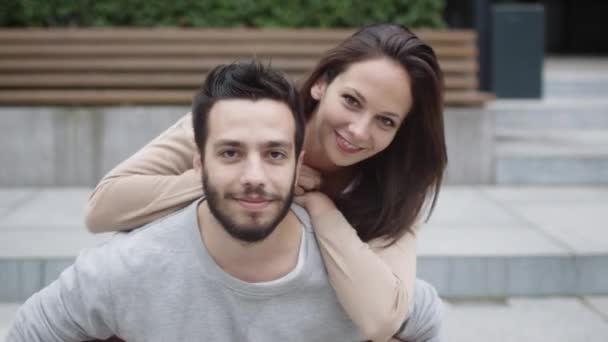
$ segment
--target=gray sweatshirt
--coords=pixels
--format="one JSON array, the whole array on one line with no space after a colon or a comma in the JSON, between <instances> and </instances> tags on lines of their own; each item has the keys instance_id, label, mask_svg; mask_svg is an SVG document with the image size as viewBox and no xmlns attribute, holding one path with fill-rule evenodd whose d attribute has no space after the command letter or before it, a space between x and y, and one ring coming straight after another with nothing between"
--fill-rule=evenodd
<instances>
[{"instance_id":1,"label":"gray sweatshirt","mask_svg":"<svg viewBox=\"0 0 608 342\"><path fill-rule=\"evenodd\" d=\"M30 298L20 309L8 334L8 342L27 341L81 341L93 339L105 339L115 334L128 342L147 341L360 341L365 340L340 306L329 282L307 214L299 207L292 208L302 223L304 230L298 265L290 274L276 281L252 284L241 281L224 272L210 256L201 240L197 222L197 201L179 212L130 233L120 233L104 245L83 251L72 266L65 270L56 281Z\"/></svg>"}]
</instances>

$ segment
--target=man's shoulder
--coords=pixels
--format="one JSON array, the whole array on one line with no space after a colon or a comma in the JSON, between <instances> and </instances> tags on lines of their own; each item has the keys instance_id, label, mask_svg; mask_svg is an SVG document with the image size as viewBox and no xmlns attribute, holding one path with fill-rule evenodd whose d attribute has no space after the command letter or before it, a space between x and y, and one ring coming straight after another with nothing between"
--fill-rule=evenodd
<instances>
[{"instance_id":1,"label":"man's shoulder","mask_svg":"<svg viewBox=\"0 0 608 342\"><path fill-rule=\"evenodd\" d=\"M191 230L197 230L197 226L191 226L197 224L195 208L188 206L186 208L129 232L118 233L104 245L99 247L99 251L108 262L109 270L115 273L120 273L126 270L130 275L134 271L150 268L156 268L164 264L174 262L174 256L190 253L192 248Z\"/></svg>"},{"instance_id":2,"label":"man's shoulder","mask_svg":"<svg viewBox=\"0 0 608 342\"><path fill-rule=\"evenodd\" d=\"M299 221L302 225L307 233L313 233L311 219L309 214L305 208L295 203L292 203L291 208L291 210L298 219Z\"/></svg>"}]
</instances>

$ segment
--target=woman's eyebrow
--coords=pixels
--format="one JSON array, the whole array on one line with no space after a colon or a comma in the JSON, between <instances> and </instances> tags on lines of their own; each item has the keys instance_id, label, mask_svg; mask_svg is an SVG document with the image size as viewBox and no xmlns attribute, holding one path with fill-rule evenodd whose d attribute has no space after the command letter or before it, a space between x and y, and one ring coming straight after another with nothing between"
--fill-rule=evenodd
<instances>
[{"instance_id":1,"label":"woman's eyebrow","mask_svg":"<svg viewBox=\"0 0 608 342\"><path fill-rule=\"evenodd\" d=\"M354 93L355 95L361 102L366 103L366 99L359 91L354 88L350 87L345 87Z\"/></svg>"}]
</instances>

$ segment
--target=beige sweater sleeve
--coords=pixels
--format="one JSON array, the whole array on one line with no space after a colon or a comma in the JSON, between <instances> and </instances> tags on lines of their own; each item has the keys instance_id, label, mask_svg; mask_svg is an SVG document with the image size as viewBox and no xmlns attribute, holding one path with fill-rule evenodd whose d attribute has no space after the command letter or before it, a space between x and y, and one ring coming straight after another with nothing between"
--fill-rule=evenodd
<instances>
[{"instance_id":1,"label":"beige sweater sleeve","mask_svg":"<svg viewBox=\"0 0 608 342\"><path fill-rule=\"evenodd\" d=\"M407 234L393 245L387 248L381 248L386 241L382 238L366 243L361 241L355 231L339 211L335 210L316 217L311 218L330 280L340 302L349 316L365 336L375 341L386 341L395 333L406 318L410 299L413 289L416 271L416 256L415 235ZM195 148L190 114L186 115L158 137L108 173L96 187L87 204L85 217L88 228L94 232L113 231L137 227L185 206L202 195L201 179L193 170L192 160Z\"/></svg>"},{"instance_id":2,"label":"beige sweater sleeve","mask_svg":"<svg viewBox=\"0 0 608 342\"><path fill-rule=\"evenodd\" d=\"M132 156L118 165L105 176L96 187L91 195L85 208L85 222L90 232L101 232L131 229L145 224L187 205L202 195L201 179L193 169L193 158L195 147L191 119L191 115L187 114L171 127Z\"/></svg>"},{"instance_id":3,"label":"beige sweater sleeve","mask_svg":"<svg viewBox=\"0 0 608 342\"><path fill-rule=\"evenodd\" d=\"M395 334L407 317L416 275L416 238L414 233L407 233L394 244L386 248L382 248L388 241L383 238L374 239L368 243L363 242L343 215L338 210L334 210L312 218L312 222L329 276L330 280L340 302L351 319L361 330L364 335L374 341L386 341Z\"/></svg>"}]
</instances>

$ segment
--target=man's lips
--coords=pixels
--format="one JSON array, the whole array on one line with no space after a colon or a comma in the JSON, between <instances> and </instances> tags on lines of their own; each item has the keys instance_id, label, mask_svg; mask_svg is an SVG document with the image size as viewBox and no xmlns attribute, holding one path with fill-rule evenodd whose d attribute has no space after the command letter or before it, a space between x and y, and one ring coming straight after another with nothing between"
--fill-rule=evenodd
<instances>
[{"instance_id":1,"label":"man's lips","mask_svg":"<svg viewBox=\"0 0 608 342\"><path fill-rule=\"evenodd\" d=\"M271 201L266 199L260 198L255 199L247 198L236 198L237 202L243 207L250 210L259 210L264 208L268 206L271 202Z\"/></svg>"},{"instance_id":2,"label":"man's lips","mask_svg":"<svg viewBox=\"0 0 608 342\"><path fill-rule=\"evenodd\" d=\"M340 135L337 131L334 131L336 139L336 143L337 145L340 149L341 150L346 153L355 153L360 151L364 148L360 148L352 144L347 140Z\"/></svg>"}]
</instances>

